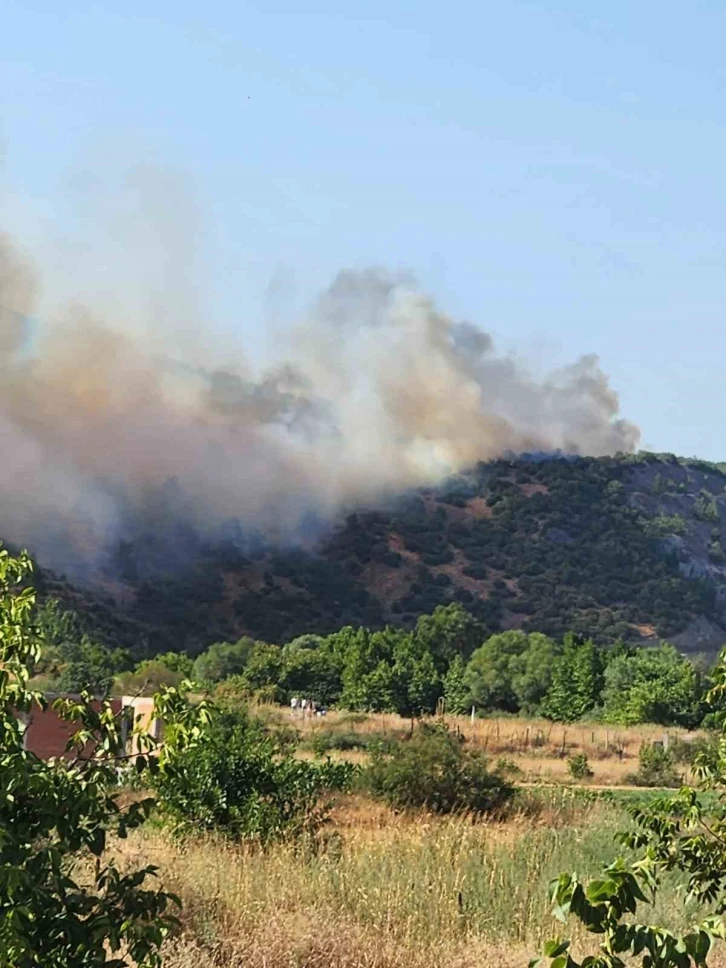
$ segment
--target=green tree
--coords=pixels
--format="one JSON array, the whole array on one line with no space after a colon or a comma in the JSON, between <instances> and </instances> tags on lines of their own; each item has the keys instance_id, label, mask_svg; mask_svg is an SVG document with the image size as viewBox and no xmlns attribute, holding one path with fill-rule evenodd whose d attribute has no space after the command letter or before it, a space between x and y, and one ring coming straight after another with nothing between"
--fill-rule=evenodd
<instances>
[{"instance_id":1,"label":"green tree","mask_svg":"<svg viewBox=\"0 0 726 968\"><path fill-rule=\"evenodd\" d=\"M554 641L542 634L513 630L491 636L472 656L466 670L466 680L472 702L478 709L498 709L514 712L522 710L529 713L536 712L550 685L556 649Z\"/></svg>"},{"instance_id":2,"label":"green tree","mask_svg":"<svg viewBox=\"0 0 726 968\"><path fill-rule=\"evenodd\" d=\"M156 655L152 661L156 661L173 672L179 673L187 679L191 678L193 674L194 661L185 653L170 651Z\"/></svg>"},{"instance_id":3,"label":"green tree","mask_svg":"<svg viewBox=\"0 0 726 968\"><path fill-rule=\"evenodd\" d=\"M114 688L115 693L123 695L132 695L141 694L149 696L154 695L163 686L175 686L180 684L185 677L180 671L175 671L159 659L152 659L139 662L133 672L123 673L116 678Z\"/></svg>"},{"instance_id":4,"label":"green tree","mask_svg":"<svg viewBox=\"0 0 726 968\"><path fill-rule=\"evenodd\" d=\"M486 758L477 750L466 750L460 737L450 732L446 726L422 722L418 724L410 739L396 745L392 751L375 750L365 777L370 792L397 807L425 807L437 813L449 813L455 811L488 812L502 807L513 795L513 788L498 772L489 770Z\"/></svg>"},{"instance_id":5,"label":"green tree","mask_svg":"<svg viewBox=\"0 0 726 968\"><path fill-rule=\"evenodd\" d=\"M233 643L220 642L212 644L207 650L199 655L194 664L193 674L195 679L200 682L214 683L243 672L256 644L250 637L244 637Z\"/></svg>"},{"instance_id":6,"label":"green tree","mask_svg":"<svg viewBox=\"0 0 726 968\"><path fill-rule=\"evenodd\" d=\"M374 633L365 628L356 629L346 628L335 636L336 640L332 647L342 660L342 687L340 705L347 709L369 711L395 711L396 704L394 674L392 666L394 649L400 638L408 635L404 631L390 628Z\"/></svg>"},{"instance_id":7,"label":"green tree","mask_svg":"<svg viewBox=\"0 0 726 968\"><path fill-rule=\"evenodd\" d=\"M465 664L461 656L457 654L452 662L443 680L443 692L445 703L445 710L449 713L460 714L468 712L471 707L470 696L470 691L467 684Z\"/></svg>"},{"instance_id":8,"label":"green tree","mask_svg":"<svg viewBox=\"0 0 726 968\"><path fill-rule=\"evenodd\" d=\"M702 674L671 645L663 644L656 648L635 650L629 654L620 656L609 663L604 675L603 704L605 721L630 725L647 722L693 728L699 724L704 713L703 698L704 687Z\"/></svg>"},{"instance_id":9,"label":"green tree","mask_svg":"<svg viewBox=\"0 0 726 968\"><path fill-rule=\"evenodd\" d=\"M290 641L283 646L283 652L285 655L302 650L317 650L324 646L325 638L322 636L314 634L304 634Z\"/></svg>"},{"instance_id":10,"label":"green tree","mask_svg":"<svg viewBox=\"0 0 726 968\"><path fill-rule=\"evenodd\" d=\"M574 722L593 710L599 701L603 686L603 661L601 652L591 640L584 641L575 635L569 634L564 640L562 652L555 660L550 687L542 700L541 711L547 717L560 722Z\"/></svg>"},{"instance_id":11,"label":"green tree","mask_svg":"<svg viewBox=\"0 0 726 968\"><path fill-rule=\"evenodd\" d=\"M484 627L458 603L454 602L447 605L439 605L431 615L422 615L417 621L414 632L414 636L418 644L432 655L439 671L443 673L458 654L466 661L482 643L485 637Z\"/></svg>"},{"instance_id":12,"label":"green tree","mask_svg":"<svg viewBox=\"0 0 726 968\"><path fill-rule=\"evenodd\" d=\"M294 696L303 697L313 700L317 703L328 706L337 702L341 691L341 682L340 673L333 655L325 646L322 637L318 648L302 647L291 649L287 645L282 649L283 663L282 676L280 684L283 694L281 698L288 699Z\"/></svg>"},{"instance_id":13,"label":"green tree","mask_svg":"<svg viewBox=\"0 0 726 968\"><path fill-rule=\"evenodd\" d=\"M394 701L395 711L402 716L420 716L434 711L442 689L441 679L432 654L412 636L401 634L394 645L392 653L392 667L394 683Z\"/></svg>"},{"instance_id":14,"label":"green tree","mask_svg":"<svg viewBox=\"0 0 726 968\"><path fill-rule=\"evenodd\" d=\"M702 492L695 500L693 506L693 514L700 520L708 522L715 523L720 520L719 506L714 497L706 492Z\"/></svg>"},{"instance_id":15,"label":"green tree","mask_svg":"<svg viewBox=\"0 0 726 968\"><path fill-rule=\"evenodd\" d=\"M32 567L26 555L15 558L0 550L0 964L20 968L86 968L160 965L159 946L177 921L171 913L174 897L146 884L156 871L152 866L121 872L106 855L106 836L123 836L147 817L152 804L150 799L124 807L118 799L114 755L120 744L120 723L108 703L92 703L90 695L58 703L62 713L79 724L68 761L44 762L23 747L21 718L44 704L42 698L28 688L29 675L41 657L41 640L34 619L34 590L26 583Z\"/></svg>"},{"instance_id":16,"label":"green tree","mask_svg":"<svg viewBox=\"0 0 726 968\"><path fill-rule=\"evenodd\" d=\"M380 631L372 632L364 628L356 630L348 628L329 638L328 643L333 655L337 655L341 664L341 685L340 706L353 710L396 712L403 716L416 716L433 711L441 692L441 678L433 655L421 640L402 629L387 627Z\"/></svg>"},{"instance_id":17,"label":"green tree","mask_svg":"<svg viewBox=\"0 0 726 968\"><path fill-rule=\"evenodd\" d=\"M246 684L251 693L263 693L276 702L280 697L280 691L279 684L283 675L284 663L282 651L278 646L265 643L257 642L251 650L241 678Z\"/></svg>"}]
</instances>

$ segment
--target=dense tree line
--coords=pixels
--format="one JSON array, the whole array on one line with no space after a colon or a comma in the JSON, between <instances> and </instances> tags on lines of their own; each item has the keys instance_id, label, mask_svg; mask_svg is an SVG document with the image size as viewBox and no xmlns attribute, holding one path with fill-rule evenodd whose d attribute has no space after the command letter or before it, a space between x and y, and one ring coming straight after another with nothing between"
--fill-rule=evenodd
<instances>
[{"instance_id":1,"label":"dense tree line","mask_svg":"<svg viewBox=\"0 0 726 968\"><path fill-rule=\"evenodd\" d=\"M203 688L285 704L294 696L315 700L317 705L354 711L393 712L409 718L432 714L443 705L447 712L541 716L565 723L590 718L627 725L648 722L694 728L713 712L703 698L709 684L707 670L688 660L666 642L650 649L622 643L601 645L572 632L559 639L537 632L514 630L488 635L480 622L456 602L420 617L411 631L390 626L380 630L347 626L327 636L307 634L280 646L244 637L235 642L214 643L194 660L176 653L161 654L115 676L114 690L127 694L144 690L148 693L190 677ZM92 677L93 682L103 679L108 667L103 664ZM67 667L58 681L67 682L72 674ZM71 670L87 672L89 666L71 664Z\"/></svg>"}]
</instances>

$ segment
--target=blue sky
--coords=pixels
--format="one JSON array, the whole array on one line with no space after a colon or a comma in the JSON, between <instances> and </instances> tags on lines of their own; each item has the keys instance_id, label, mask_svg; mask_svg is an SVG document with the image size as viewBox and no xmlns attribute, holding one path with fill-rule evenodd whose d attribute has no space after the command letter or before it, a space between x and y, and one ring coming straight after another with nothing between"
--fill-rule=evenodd
<instances>
[{"instance_id":1,"label":"blue sky","mask_svg":"<svg viewBox=\"0 0 726 968\"><path fill-rule=\"evenodd\" d=\"M341 268L373 265L411 270L451 314L473 320L495 335L500 345L531 357L534 366L565 363L583 352L597 351L620 394L624 414L641 425L645 447L726 460L722 363L726 350L726 191L725 4L617 0L604 4L397 0L286 2L52 0L4 0L0 14L0 139L4 147L2 217L32 244L47 230L49 216L60 236L101 169L153 163L179 182L200 213L194 229L204 310L218 326L237 327L253 349L262 344L274 299L307 299Z\"/></svg>"}]
</instances>

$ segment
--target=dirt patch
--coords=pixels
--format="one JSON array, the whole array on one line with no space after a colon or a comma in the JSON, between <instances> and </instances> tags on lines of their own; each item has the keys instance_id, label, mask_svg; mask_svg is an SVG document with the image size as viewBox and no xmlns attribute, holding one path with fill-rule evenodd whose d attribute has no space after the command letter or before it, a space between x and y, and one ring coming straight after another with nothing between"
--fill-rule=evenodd
<instances>
[{"instance_id":1,"label":"dirt patch","mask_svg":"<svg viewBox=\"0 0 726 968\"><path fill-rule=\"evenodd\" d=\"M388 608L396 601L406 594L409 590L412 578L409 568L404 567L392 568L383 564L371 562L364 569L361 575L362 580L367 590L381 601L384 607Z\"/></svg>"},{"instance_id":2,"label":"dirt patch","mask_svg":"<svg viewBox=\"0 0 726 968\"><path fill-rule=\"evenodd\" d=\"M489 580L477 579L465 574L463 569L469 565L468 560L460 550L456 548L454 561L448 564L438 566L431 569L432 573L448 575L456 586L466 589L478 597L488 599L492 584Z\"/></svg>"},{"instance_id":3,"label":"dirt patch","mask_svg":"<svg viewBox=\"0 0 726 968\"><path fill-rule=\"evenodd\" d=\"M530 482L528 483L522 483L518 484L519 489L525 496L530 497L536 494L549 494L549 488L545 485L540 483Z\"/></svg>"},{"instance_id":4,"label":"dirt patch","mask_svg":"<svg viewBox=\"0 0 726 968\"><path fill-rule=\"evenodd\" d=\"M476 497L469 500L466 505L465 512L469 517L478 518L491 518L493 515L493 510L488 504L486 498L482 497Z\"/></svg>"},{"instance_id":5,"label":"dirt patch","mask_svg":"<svg viewBox=\"0 0 726 968\"><path fill-rule=\"evenodd\" d=\"M419 555L407 549L401 536L395 532L391 532L388 538L388 545L390 550L398 553L408 563L414 565L418 565L420 561Z\"/></svg>"},{"instance_id":6,"label":"dirt patch","mask_svg":"<svg viewBox=\"0 0 726 968\"><path fill-rule=\"evenodd\" d=\"M654 626L648 624L634 625L635 630L640 634L642 638L651 639L658 637L658 633Z\"/></svg>"}]
</instances>

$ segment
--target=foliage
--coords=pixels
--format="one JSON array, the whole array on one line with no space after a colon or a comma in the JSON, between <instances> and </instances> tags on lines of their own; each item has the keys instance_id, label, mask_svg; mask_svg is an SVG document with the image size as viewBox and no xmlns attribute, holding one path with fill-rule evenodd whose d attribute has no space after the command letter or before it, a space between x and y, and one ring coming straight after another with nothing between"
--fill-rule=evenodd
<instances>
[{"instance_id":1,"label":"foliage","mask_svg":"<svg viewBox=\"0 0 726 968\"><path fill-rule=\"evenodd\" d=\"M686 968L706 965L715 940L726 938L726 803L723 794L726 783L726 738L723 713L720 717L721 732L717 755L705 755L696 762L698 786L681 788L677 793L631 807L635 828L621 835L621 844L636 855L634 861L620 857L606 867L601 877L582 883L575 874L564 873L550 886L555 916L564 923L571 914L578 919L586 930L601 938L600 953L577 962L570 952L569 940L555 939L547 943L544 953L553 968L624 968L627 957L636 957L644 968ZM642 907L654 903L666 880L681 882L686 902L698 901L697 920L681 933L643 919ZM718 708L726 691L726 652L715 671L710 701ZM641 753L641 767L663 768L663 756L653 752Z\"/></svg>"},{"instance_id":2,"label":"foliage","mask_svg":"<svg viewBox=\"0 0 726 968\"><path fill-rule=\"evenodd\" d=\"M254 640L244 637L233 643L220 642L210 645L208 649L200 655L194 663L193 672L194 678L200 682L214 683L243 672L255 646Z\"/></svg>"},{"instance_id":3,"label":"foliage","mask_svg":"<svg viewBox=\"0 0 726 968\"><path fill-rule=\"evenodd\" d=\"M687 531L685 519L679 514L671 514L671 515L660 513L651 518L646 522L645 527L646 534L655 538L660 538L670 535L683 536Z\"/></svg>"},{"instance_id":4,"label":"foliage","mask_svg":"<svg viewBox=\"0 0 726 968\"><path fill-rule=\"evenodd\" d=\"M570 635L565 636L562 650L555 660L551 683L541 705L541 712L547 717L560 722L573 722L583 717L592 711L598 703L603 687L603 673L606 662L603 654L591 640L583 641L579 636Z\"/></svg>"},{"instance_id":5,"label":"foliage","mask_svg":"<svg viewBox=\"0 0 726 968\"><path fill-rule=\"evenodd\" d=\"M310 747L319 757L334 750L341 751L364 750L376 749L378 751L389 751L397 741L389 736L374 732L366 732L325 730L316 733L310 740Z\"/></svg>"},{"instance_id":6,"label":"foliage","mask_svg":"<svg viewBox=\"0 0 726 968\"><path fill-rule=\"evenodd\" d=\"M386 627L383 631L373 632L365 628L345 628L328 640L329 653L339 665L341 689L338 699L341 706L352 710L397 712L404 716L418 716L425 712L433 712L442 689L441 680L434 657L423 641L401 629Z\"/></svg>"},{"instance_id":7,"label":"foliage","mask_svg":"<svg viewBox=\"0 0 726 968\"><path fill-rule=\"evenodd\" d=\"M423 615L418 618L414 632L414 636L419 647L430 652L439 672L444 672L457 656L466 662L476 648L480 646L486 636L484 627L457 601L449 604L437 606L431 615Z\"/></svg>"},{"instance_id":8,"label":"foliage","mask_svg":"<svg viewBox=\"0 0 726 968\"><path fill-rule=\"evenodd\" d=\"M626 776L626 781L638 786L651 787L675 787L680 785L682 777L676 770L676 756L674 752L660 743L642 743L639 753L639 768L637 772Z\"/></svg>"},{"instance_id":9,"label":"foliage","mask_svg":"<svg viewBox=\"0 0 726 968\"><path fill-rule=\"evenodd\" d=\"M161 658L141 661L132 672L124 672L115 679L114 691L118 694L125 695L154 695L163 686L178 686L185 678L183 673L170 668Z\"/></svg>"},{"instance_id":10,"label":"foliage","mask_svg":"<svg viewBox=\"0 0 726 968\"><path fill-rule=\"evenodd\" d=\"M87 692L78 699L59 702L59 711L79 726L71 742L70 759L45 763L23 748L21 716L32 714L44 705L41 697L28 689L29 674L41 659L39 630L34 623L34 590L26 584L31 564L25 555L14 558L0 550L0 963L15 968L56 968L160 964L159 947L176 922L171 912L175 898L146 884L156 871L150 866L122 873L105 854L108 835L123 837L146 818L153 803L149 799L123 807L118 798L114 757L121 743L121 724L108 703L93 702Z\"/></svg>"},{"instance_id":11,"label":"foliage","mask_svg":"<svg viewBox=\"0 0 726 968\"><path fill-rule=\"evenodd\" d=\"M246 684L251 693L257 693L267 689L268 698L275 700L280 698L278 687L282 677L284 665L284 660L281 649L275 645L258 642L252 648L241 678Z\"/></svg>"},{"instance_id":12,"label":"foliage","mask_svg":"<svg viewBox=\"0 0 726 968\"><path fill-rule=\"evenodd\" d=\"M704 491L694 500L693 510L694 516L699 520L712 523L717 523L720 517L718 505L713 496Z\"/></svg>"},{"instance_id":13,"label":"foliage","mask_svg":"<svg viewBox=\"0 0 726 968\"><path fill-rule=\"evenodd\" d=\"M314 701L319 705L327 706L333 704L339 699L341 691L341 675L340 670L329 649L325 647L325 640L321 639L318 648L300 647L290 650L287 645L283 650L283 670L279 685L284 693L284 698L305 697Z\"/></svg>"},{"instance_id":14,"label":"foliage","mask_svg":"<svg viewBox=\"0 0 726 968\"><path fill-rule=\"evenodd\" d=\"M42 653L33 668L35 683L44 687L45 691L76 693L87 690L97 695L108 693L117 674L129 668L130 660L128 653L121 649L109 649L88 635L81 617L75 612L62 608L58 601L51 599L37 610L37 625L44 644Z\"/></svg>"},{"instance_id":15,"label":"foliage","mask_svg":"<svg viewBox=\"0 0 726 968\"><path fill-rule=\"evenodd\" d=\"M626 725L649 722L665 725L674 724L692 728L700 723L704 710L702 701L703 689L703 677L692 663L680 656L676 649L664 643L658 648L631 650L614 658L607 667L604 674L605 685L603 691L604 718L610 722Z\"/></svg>"},{"instance_id":16,"label":"foliage","mask_svg":"<svg viewBox=\"0 0 726 968\"><path fill-rule=\"evenodd\" d=\"M719 745L718 736L697 736L687 739L682 739L677 736L670 737L669 749L673 756L675 762L688 764L692 766L699 760L710 762L713 767L716 763L719 751Z\"/></svg>"},{"instance_id":17,"label":"foliage","mask_svg":"<svg viewBox=\"0 0 726 968\"><path fill-rule=\"evenodd\" d=\"M449 731L444 725L419 723L409 739L401 742L388 752L375 750L365 776L367 787L372 794L399 808L424 807L436 813L450 813L456 811L479 813L495 811L505 805L513 795L513 788L500 773L488 769L487 761L479 751L465 749L460 737Z\"/></svg>"},{"instance_id":18,"label":"foliage","mask_svg":"<svg viewBox=\"0 0 726 968\"><path fill-rule=\"evenodd\" d=\"M561 643L541 634L512 630L490 636L464 661L465 650L437 645L431 628L439 629L445 641L454 628L477 628L466 621L464 609L457 605L455 609L437 609L434 626L421 618L414 631L388 626L382 630L346 627L328 636L307 636L281 647L256 642L251 649L242 673L227 680L244 700L253 696L269 701L287 703L293 697L313 699L317 704L364 712L395 712L407 718L436 713L441 698L448 713L468 713L473 705L481 714L496 710L545 716L556 721L573 722L603 709L607 721L630 724L652 722L693 727L699 723L707 709L701 700L705 686L705 673L684 660L670 645L647 650L621 644L605 647L569 632ZM212 647L218 655L222 646ZM444 654L453 658L446 664Z\"/></svg>"},{"instance_id":19,"label":"foliage","mask_svg":"<svg viewBox=\"0 0 726 968\"><path fill-rule=\"evenodd\" d=\"M577 780L587 779L591 778L594 774L589 764L587 754L581 751L572 755L568 758L568 771L573 778Z\"/></svg>"},{"instance_id":20,"label":"foliage","mask_svg":"<svg viewBox=\"0 0 726 968\"><path fill-rule=\"evenodd\" d=\"M521 710L531 713L537 710L540 702L550 686L553 665L557 647L551 639L539 633L525 633L521 631L508 631L490 637L472 656L466 671L466 679L472 704L483 710L499 709L512 712Z\"/></svg>"},{"instance_id":21,"label":"foliage","mask_svg":"<svg viewBox=\"0 0 726 968\"><path fill-rule=\"evenodd\" d=\"M443 680L443 692L445 703L445 709L447 713L462 714L468 712L470 708L470 692L466 676L466 667L461 655L456 655L450 665Z\"/></svg>"},{"instance_id":22,"label":"foliage","mask_svg":"<svg viewBox=\"0 0 726 968\"><path fill-rule=\"evenodd\" d=\"M165 724L165 742L153 781L160 809L178 835L212 830L238 840L253 840L263 844L315 831L325 817L327 806L321 799L328 790L345 788L350 782L354 771L350 764L312 763L296 759L283 741L242 710L224 711L208 703L194 705L180 702L177 695L166 693L158 698L158 711Z\"/></svg>"}]
</instances>

